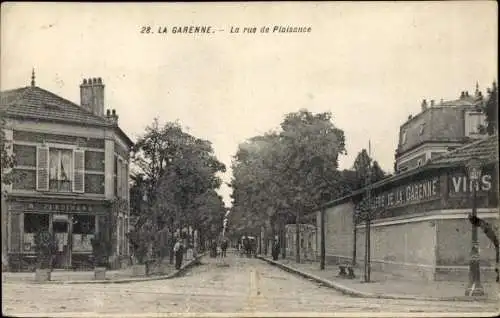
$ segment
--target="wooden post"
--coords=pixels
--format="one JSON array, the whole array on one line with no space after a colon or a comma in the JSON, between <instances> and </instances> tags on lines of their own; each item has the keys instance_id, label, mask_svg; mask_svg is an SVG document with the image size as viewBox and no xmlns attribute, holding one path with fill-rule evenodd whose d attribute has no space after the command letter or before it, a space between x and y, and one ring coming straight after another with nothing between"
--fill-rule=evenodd
<instances>
[{"instance_id":1,"label":"wooden post","mask_svg":"<svg viewBox=\"0 0 500 318\"><path fill-rule=\"evenodd\" d=\"M320 240L321 250L320 269L323 270L325 269L326 247L326 243L325 226L325 217L326 213L325 208L321 208L320 225L321 236Z\"/></svg>"},{"instance_id":2,"label":"wooden post","mask_svg":"<svg viewBox=\"0 0 500 318\"><path fill-rule=\"evenodd\" d=\"M356 266L356 259L357 239L357 224L354 220L353 233L353 246L352 261L352 265L353 267Z\"/></svg>"}]
</instances>

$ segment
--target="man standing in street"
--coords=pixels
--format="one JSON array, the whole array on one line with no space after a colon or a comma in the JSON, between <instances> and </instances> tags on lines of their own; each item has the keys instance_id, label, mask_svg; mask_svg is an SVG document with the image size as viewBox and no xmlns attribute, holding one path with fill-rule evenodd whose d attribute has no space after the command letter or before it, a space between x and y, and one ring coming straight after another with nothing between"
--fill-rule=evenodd
<instances>
[{"instance_id":1,"label":"man standing in street","mask_svg":"<svg viewBox=\"0 0 500 318\"><path fill-rule=\"evenodd\" d=\"M175 262L175 267L178 271L179 270L182 264L183 248L183 246L181 240L179 238L174 246Z\"/></svg>"},{"instance_id":2,"label":"man standing in street","mask_svg":"<svg viewBox=\"0 0 500 318\"><path fill-rule=\"evenodd\" d=\"M221 243L221 257L224 258L226 257L226 252L228 245L228 243L226 239L224 238Z\"/></svg>"}]
</instances>

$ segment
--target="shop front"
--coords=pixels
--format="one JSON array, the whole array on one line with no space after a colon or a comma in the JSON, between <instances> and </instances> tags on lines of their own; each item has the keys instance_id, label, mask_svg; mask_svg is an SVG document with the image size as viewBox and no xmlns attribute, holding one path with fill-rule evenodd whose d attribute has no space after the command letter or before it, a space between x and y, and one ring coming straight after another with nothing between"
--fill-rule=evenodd
<instances>
[{"instance_id":1,"label":"shop front","mask_svg":"<svg viewBox=\"0 0 500 318\"><path fill-rule=\"evenodd\" d=\"M110 209L103 203L69 203L64 201L55 203L40 203L32 201L9 201L9 225L10 232L8 246L9 250L10 268L15 271L32 270L36 264L36 256L35 235L37 231L46 230L54 234L56 249L53 261L53 269L83 269L91 267L92 247L91 241L96 233L103 230L106 225L106 218Z\"/></svg>"}]
</instances>

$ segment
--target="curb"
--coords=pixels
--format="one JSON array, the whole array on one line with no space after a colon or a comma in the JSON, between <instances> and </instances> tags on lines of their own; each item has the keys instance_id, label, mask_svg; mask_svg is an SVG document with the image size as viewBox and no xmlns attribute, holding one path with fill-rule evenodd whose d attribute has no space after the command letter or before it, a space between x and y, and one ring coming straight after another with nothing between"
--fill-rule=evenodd
<instances>
[{"instance_id":1,"label":"curb","mask_svg":"<svg viewBox=\"0 0 500 318\"><path fill-rule=\"evenodd\" d=\"M391 299L402 300L437 301L475 301L492 302L496 303L497 301L484 296L470 296L448 297L433 297L411 296L405 296L386 294L377 294L364 292L347 287L341 284L324 279L309 273L304 272L294 268L269 259L261 256L255 256L258 258L285 271L313 280L323 285L341 292L344 294L354 297L363 298Z\"/></svg>"},{"instance_id":2,"label":"curb","mask_svg":"<svg viewBox=\"0 0 500 318\"><path fill-rule=\"evenodd\" d=\"M178 277L182 274L187 270L193 266L199 264L200 260L206 253L202 253L195 258L191 260L179 269L170 274L158 276L150 277L128 278L112 280L86 280L64 281L55 281L39 282L41 283L33 282L36 284L51 284L56 285L79 284L118 284L127 283L140 282L160 280L164 280Z\"/></svg>"}]
</instances>

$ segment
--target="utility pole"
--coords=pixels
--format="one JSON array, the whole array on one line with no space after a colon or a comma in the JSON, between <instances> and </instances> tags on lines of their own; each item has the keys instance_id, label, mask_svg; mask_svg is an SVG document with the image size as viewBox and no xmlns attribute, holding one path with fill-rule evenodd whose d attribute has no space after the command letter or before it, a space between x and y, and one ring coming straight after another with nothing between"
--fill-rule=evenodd
<instances>
[{"instance_id":1,"label":"utility pole","mask_svg":"<svg viewBox=\"0 0 500 318\"><path fill-rule=\"evenodd\" d=\"M371 181L371 144L369 140L369 159L370 157L367 174L366 189L366 195L365 218L365 261L365 265L364 278L365 282L370 282L370 278L371 270L370 266L371 258L370 252L371 252L370 240L371 238Z\"/></svg>"},{"instance_id":2,"label":"utility pole","mask_svg":"<svg viewBox=\"0 0 500 318\"><path fill-rule=\"evenodd\" d=\"M351 264L353 268L356 266L356 262L357 240L357 219L358 219L354 213L353 218L353 247L352 260L352 264Z\"/></svg>"}]
</instances>

